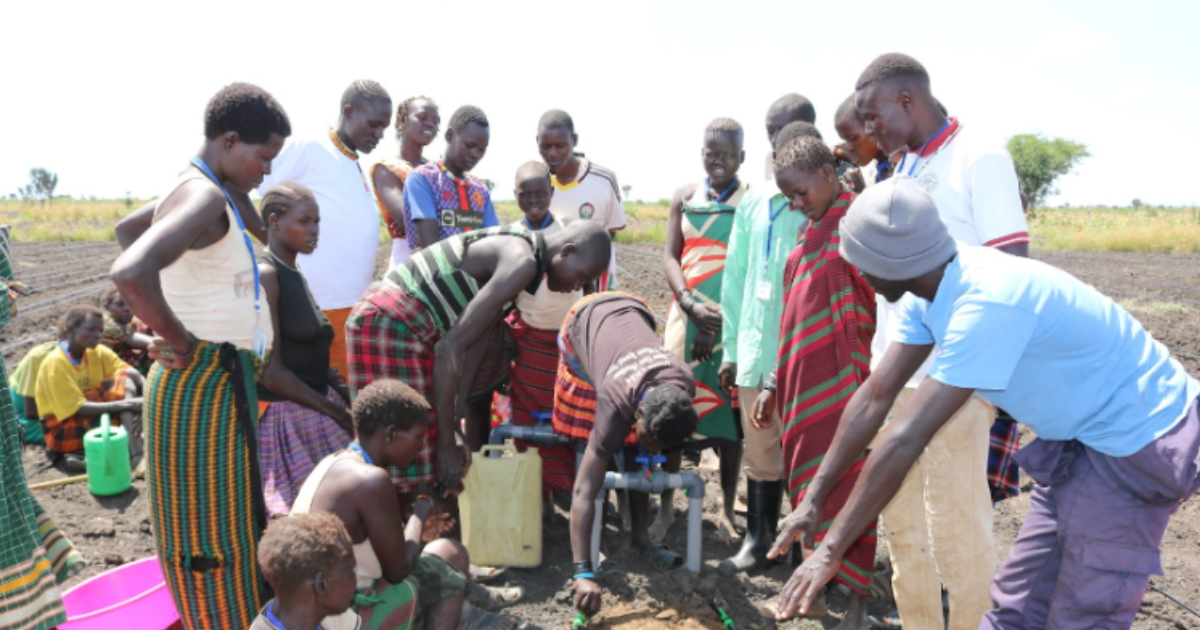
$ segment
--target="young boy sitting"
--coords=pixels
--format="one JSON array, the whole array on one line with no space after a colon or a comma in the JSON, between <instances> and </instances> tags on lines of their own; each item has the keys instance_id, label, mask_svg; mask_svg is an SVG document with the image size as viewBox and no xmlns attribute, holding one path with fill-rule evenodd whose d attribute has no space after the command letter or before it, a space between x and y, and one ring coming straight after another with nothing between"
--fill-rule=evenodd
<instances>
[{"instance_id":1,"label":"young boy sitting","mask_svg":"<svg viewBox=\"0 0 1200 630\"><path fill-rule=\"evenodd\" d=\"M356 561L351 540L339 518L330 512L307 513L273 520L260 541L257 557L264 577L275 593L275 598L267 602L249 630L359 630L361 621L357 614L349 610L355 598L355 575Z\"/></svg>"},{"instance_id":2,"label":"young boy sitting","mask_svg":"<svg viewBox=\"0 0 1200 630\"><path fill-rule=\"evenodd\" d=\"M456 541L439 537L454 525L444 515L431 517L432 500L426 495L417 496L406 523L388 467L407 468L423 445L431 407L412 387L396 380L380 379L361 390L352 407L358 440L345 449L324 458L307 478L290 512L291 516L312 512L332 512L341 520L354 544L356 593L353 607L368 628L379 630L406 628L454 629L462 619L463 627L483 627L510 630L517 620L498 617L465 603L469 558L466 548Z\"/></svg>"},{"instance_id":3,"label":"young boy sitting","mask_svg":"<svg viewBox=\"0 0 1200 630\"><path fill-rule=\"evenodd\" d=\"M860 193L867 187L884 180L891 176L894 166L885 153L866 134L864 122L855 105L853 93L838 108L835 113L835 129L843 142L833 148L835 156L857 167L843 174L841 179L856 193Z\"/></svg>"}]
</instances>

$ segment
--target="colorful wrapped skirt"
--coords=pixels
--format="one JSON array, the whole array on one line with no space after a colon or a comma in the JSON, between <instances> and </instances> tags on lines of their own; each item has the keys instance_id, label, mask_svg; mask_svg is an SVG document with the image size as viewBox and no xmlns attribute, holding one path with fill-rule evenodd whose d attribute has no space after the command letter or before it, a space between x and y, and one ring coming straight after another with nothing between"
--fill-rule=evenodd
<instances>
[{"instance_id":1,"label":"colorful wrapped skirt","mask_svg":"<svg viewBox=\"0 0 1200 630\"><path fill-rule=\"evenodd\" d=\"M176 606L187 630L210 630L249 627L266 600L267 588L257 565L257 546L266 525L255 418L257 407L256 371L261 364L252 352L229 345L200 341L191 365L181 370L170 370L155 364L149 375L144 411L147 440L147 483L156 550Z\"/></svg>"},{"instance_id":2,"label":"colorful wrapped skirt","mask_svg":"<svg viewBox=\"0 0 1200 630\"><path fill-rule=\"evenodd\" d=\"M259 445L266 507L269 518L287 515L303 482L324 457L347 447L353 438L331 418L317 411L290 401L260 402ZM326 399L345 407L345 401L330 387L326 393Z\"/></svg>"}]
</instances>

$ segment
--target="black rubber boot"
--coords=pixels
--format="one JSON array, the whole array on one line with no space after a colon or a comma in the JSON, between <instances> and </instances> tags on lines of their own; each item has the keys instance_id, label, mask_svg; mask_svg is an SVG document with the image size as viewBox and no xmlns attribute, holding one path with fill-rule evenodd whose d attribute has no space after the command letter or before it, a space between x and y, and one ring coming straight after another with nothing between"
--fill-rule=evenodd
<instances>
[{"instance_id":1,"label":"black rubber boot","mask_svg":"<svg viewBox=\"0 0 1200 630\"><path fill-rule=\"evenodd\" d=\"M783 481L762 481L748 480L748 504L746 533L743 545L737 554L722 561L718 567L718 574L729 577L741 572L753 570L766 564L767 560L766 555L774 542L777 532L783 486Z\"/></svg>"}]
</instances>

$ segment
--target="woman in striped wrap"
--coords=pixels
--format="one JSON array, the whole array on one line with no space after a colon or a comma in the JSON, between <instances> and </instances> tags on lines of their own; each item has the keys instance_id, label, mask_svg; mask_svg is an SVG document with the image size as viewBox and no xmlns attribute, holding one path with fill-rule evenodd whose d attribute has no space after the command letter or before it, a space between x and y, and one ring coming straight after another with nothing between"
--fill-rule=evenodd
<instances>
[{"instance_id":1,"label":"woman in striped wrap","mask_svg":"<svg viewBox=\"0 0 1200 630\"><path fill-rule=\"evenodd\" d=\"M871 340L874 333L875 296L865 281L839 254L838 225L855 197L837 178L834 155L822 141L812 138L801 138L788 143L777 159L777 184L793 205L811 220L788 259L784 274L785 306L781 324L778 370L756 403L756 414L762 414L773 401L776 382L778 387L778 411L783 427L783 448L788 496L794 509L801 506L809 482L832 444L843 410L855 390L868 377ZM866 628L866 598L876 551L876 534L874 524L851 545L834 579L851 590L851 604L839 628ZM848 473L839 481L819 508L820 520L808 545L820 544L827 528L849 497L867 456L863 454ZM771 553L776 556L790 541L781 536ZM813 606L818 612L825 607L823 601ZM798 508L795 515L809 512Z\"/></svg>"},{"instance_id":2,"label":"woman in striped wrap","mask_svg":"<svg viewBox=\"0 0 1200 630\"><path fill-rule=\"evenodd\" d=\"M266 523L254 412L257 407L256 378L274 339L271 315L257 274L256 253L242 226L255 223L253 205L234 203L233 194L243 196L258 185L291 130L284 109L264 90L248 84L231 84L214 95L205 112L205 145L158 206L151 224L114 263L112 276L129 306L157 335L148 353L156 362L149 375L144 414L147 443L147 479L155 546L169 588L186 630L248 628L266 600L266 587L256 563L257 544Z\"/></svg>"},{"instance_id":3,"label":"woman in striped wrap","mask_svg":"<svg viewBox=\"0 0 1200 630\"><path fill-rule=\"evenodd\" d=\"M56 580L56 569L49 557L39 530L44 520L49 534L53 534L52 543L70 545L43 513L27 488L17 433L18 425L4 367L0 365L0 630L49 630L67 621ZM7 282L12 279L7 229L0 233L0 280ZM8 324L13 298L8 291L0 291L0 328ZM75 553L73 558L64 558L64 564L75 565L80 560Z\"/></svg>"}]
</instances>

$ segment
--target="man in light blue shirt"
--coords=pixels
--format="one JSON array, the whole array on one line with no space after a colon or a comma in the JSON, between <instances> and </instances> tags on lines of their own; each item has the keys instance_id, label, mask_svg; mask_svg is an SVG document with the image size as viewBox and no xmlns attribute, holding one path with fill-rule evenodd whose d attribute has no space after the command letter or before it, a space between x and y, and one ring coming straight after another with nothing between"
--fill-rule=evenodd
<instances>
[{"instance_id":1,"label":"man in light blue shirt","mask_svg":"<svg viewBox=\"0 0 1200 630\"><path fill-rule=\"evenodd\" d=\"M719 372L720 385L725 395L732 398L736 386L744 443L742 462L747 478L747 531L740 551L717 566L720 574L728 576L763 565L778 520L783 488L782 434L777 412L758 420L754 418L755 403L764 383L777 364L780 322L783 310L783 276L788 256L808 221L801 212L792 208L773 180L761 186L754 185L743 197L736 211L722 278L721 300L723 357ZM777 150L797 134L821 136L811 124L815 115L811 103L802 96L790 94L777 100L766 113L767 135Z\"/></svg>"},{"instance_id":2,"label":"man in light blue shirt","mask_svg":"<svg viewBox=\"0 0 1200 630\"><path fill-rule=\"evenodd\" d=\"M973 392L1006 409L1040 436L1016 456L1019 464L1037 483L1023 529L991 586L993 609L984 616L979 628L1129 628L1152 574L1161 574L1158 548L1171 513L1197 489L1200 445L1200 384L1129 314L1090 286L1046 264L954 243L928 194L909 177L876 185L858 198L841 225L841 252L884 298L902 305L899 332L878 368L855 394L843 416L836 441L805 497L816 505L873 438L899 389L937 345L931 369L890 433L877 444L854 493L818 549L785 587L779 602L781 616L805 611L821 585L829 580L843 551L896 492L905 474L930 439ZM811 506L801 505L789 518L773 554L814 524Z\"/></svg>"}]
</instances>

